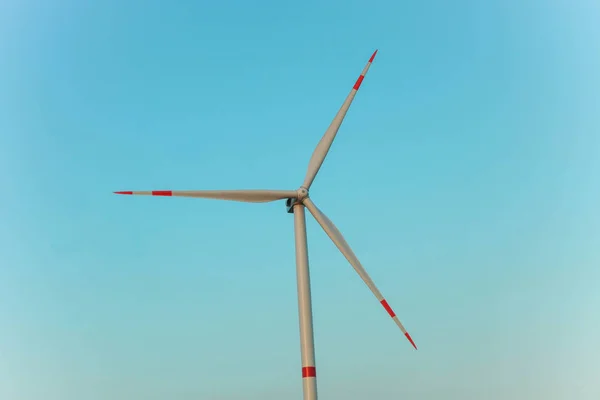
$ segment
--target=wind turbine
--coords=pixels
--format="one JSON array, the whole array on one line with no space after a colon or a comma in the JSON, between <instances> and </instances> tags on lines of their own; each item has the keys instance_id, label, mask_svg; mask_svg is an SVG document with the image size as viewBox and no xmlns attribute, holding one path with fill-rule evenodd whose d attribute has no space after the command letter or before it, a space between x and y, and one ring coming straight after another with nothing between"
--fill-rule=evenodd
<instances>
[{"instance_id":1,"label":"wind turbine","mask_svg":"<svg viewBox=\"0 0 600 400\"><path fill-rule=\"evenodd\" d=\"M304 181L298 190L236 190L142 191L120 191L114 193L126 195L174 196L225 200L255 203L268 202L285 199L288 213L294 213L295 248L296 258L298 301L302 370L304 400L317 400L315 357L309 270L306 227L305 208L310 212L369 288L415 349L416 345L390 306L376 286L340 232L330 219L316 206L309 196L309 190L333 142L347 112L370 67L377 53L377 49L372 55L340 109L312 154Z\"/></svg>"}]
</instances>

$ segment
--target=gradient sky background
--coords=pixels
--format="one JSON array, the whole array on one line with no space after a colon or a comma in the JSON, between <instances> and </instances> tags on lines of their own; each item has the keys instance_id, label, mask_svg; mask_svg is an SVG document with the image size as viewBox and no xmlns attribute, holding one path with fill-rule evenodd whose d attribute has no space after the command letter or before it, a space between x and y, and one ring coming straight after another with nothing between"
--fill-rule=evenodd
<instances>
[{"instance_id":1,"label":"gradient sky background","mask_svg":"<svg viewBox=\"0 0 600 400\"><path fill-rule=\"evenodd\" d=\"M301 386L292 219L281 202L261 205L186 199L115 196L113 190L252 188L296 188L301 183L311 153L375 48L380 51L312 188L313 200L338 226L420 347L415 351L312 218L308 222L320 397L324 399L600 399L600 254L599 176L600 172L600 4L594 0L398 1L253 1L74 1L45 2L6 0L0 4L0 305L0 399L15 400L301 399Z\"/></svg>"}]
</instances>

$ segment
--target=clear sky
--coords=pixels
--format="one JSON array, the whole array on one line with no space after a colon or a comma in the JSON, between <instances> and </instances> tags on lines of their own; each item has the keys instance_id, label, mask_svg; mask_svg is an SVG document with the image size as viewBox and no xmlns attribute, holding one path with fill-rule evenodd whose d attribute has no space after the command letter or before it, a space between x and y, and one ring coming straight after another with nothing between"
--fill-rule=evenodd
<instances>
[{"instance_id":1,"label":"clear sky","mask_svg":"<svg viewBox=\"0 0 600 400\"><path fill-rule=\"evenodd\" d=\"M599 155L600 143L600 4L594 0L394 1L146 1L4 0L0 6L0 370L0 399L14 400L301 399L301 386L292 219L281 202L259 205L191 199L115 196L113 190L255 188L294 189L300 185L311 153L375 48L380 50L311 191L312 199L338 226L420 347L415 352L349 265L310 216L308 224L320 397L324 399L439 399L590 400L600 398L600 270Z\"/></svg>"}]
</instances>

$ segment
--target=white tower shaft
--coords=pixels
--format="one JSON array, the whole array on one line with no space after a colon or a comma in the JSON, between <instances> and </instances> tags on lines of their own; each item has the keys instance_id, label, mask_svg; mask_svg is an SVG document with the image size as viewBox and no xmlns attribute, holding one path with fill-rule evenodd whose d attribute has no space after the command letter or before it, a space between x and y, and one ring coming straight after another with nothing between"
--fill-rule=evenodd
<instances>
[{"instance_id":1,"label":"white tower shaft","mask_svg":"<svg viewBox=\"0 0 600 400\"><path fill-rule=\"evenodd\" d=\"M303 388L304 400L317 400L316 371L311 299L310 280L306 226L305 209L303 204L298 203L293 207L294 221L296 261L298 302L301 352Z\"/></svg>"}]
</instances>

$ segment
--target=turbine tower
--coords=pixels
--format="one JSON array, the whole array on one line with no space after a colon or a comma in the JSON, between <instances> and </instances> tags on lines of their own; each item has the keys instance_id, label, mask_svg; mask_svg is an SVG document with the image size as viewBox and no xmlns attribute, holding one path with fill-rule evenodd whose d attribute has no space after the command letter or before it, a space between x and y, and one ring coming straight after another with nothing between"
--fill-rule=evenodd
<instances>
[{"instance_id":1,"label":"turbine tower","mask_svg":"<svg viewBox=\"0 0 600 400\"><path fill-rule=\"evenodd\" d=\"M297 190L205 190L173 191L169 190L149 191L120 191L114 193L126 195L174 196L225 200L254 203L269 202L279 200L286 200L287 212L294 215L295 244L301 355L304 400L317 400L315 356L308 256L305 208L310 212L329 237L349 262L415 349L416 345L390 306L376 286L340 232L330 219L316 206L309 196L309 190L333 142L347 112L369 69L377 53L377 49L372 55L337 114L316 147L309 162L304 182Z\"/></svg>"}]
</instances>

